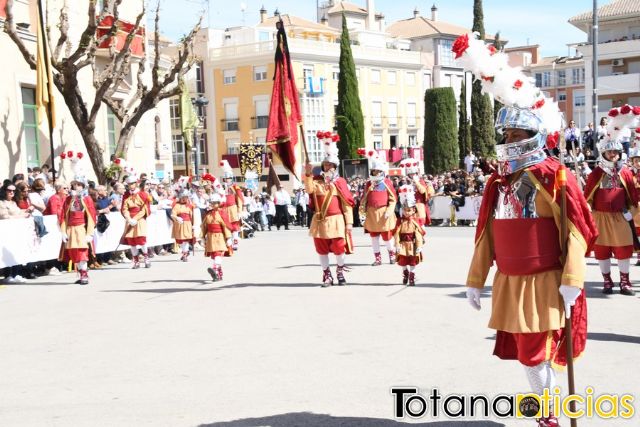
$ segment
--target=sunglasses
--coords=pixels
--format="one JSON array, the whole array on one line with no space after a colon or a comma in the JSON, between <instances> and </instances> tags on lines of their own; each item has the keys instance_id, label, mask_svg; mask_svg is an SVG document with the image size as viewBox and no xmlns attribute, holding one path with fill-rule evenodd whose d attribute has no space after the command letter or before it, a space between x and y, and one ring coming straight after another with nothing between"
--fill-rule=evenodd
<instances>
[{"instance_id":1,"label":"sunglasses","mask_svg":"<svg viewBox=\"0 0 640 427\"><path fill-rule=\"evenodd\" d=\"M15 192L15 189L6 189L7 194L8 193L11 192L11 193Z\"/></svg>"}]
</instances>

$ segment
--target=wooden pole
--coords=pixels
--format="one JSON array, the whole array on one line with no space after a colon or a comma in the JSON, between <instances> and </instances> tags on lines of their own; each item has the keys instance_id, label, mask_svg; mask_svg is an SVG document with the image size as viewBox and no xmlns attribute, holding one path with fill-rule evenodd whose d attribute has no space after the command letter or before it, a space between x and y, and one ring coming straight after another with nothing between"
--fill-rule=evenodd
<instances>
[{"instance_id":1,"label":"wooden pole","mask_svg":"<svg viewBox=\"0 0 640 427\"><path fill-rule=\"evenodd\" d=\"M52 112L51 110L53 94L50 89L53 89L54 85L53 85L47 87L47 91L49 98L47 105L47 114L49 134L49 141L51 156L51 161L52 183L55 187L56 180L55 155L54 150L53 133ZM49 66L49 58L48 41L45 37L45 29L42 4L42 0L38 0L38 19L39 17L41 35L37 37L43 36L41 41L43 45L44 60L45 72L48 79L51 74Z\"/></svg>"}]
</instances>

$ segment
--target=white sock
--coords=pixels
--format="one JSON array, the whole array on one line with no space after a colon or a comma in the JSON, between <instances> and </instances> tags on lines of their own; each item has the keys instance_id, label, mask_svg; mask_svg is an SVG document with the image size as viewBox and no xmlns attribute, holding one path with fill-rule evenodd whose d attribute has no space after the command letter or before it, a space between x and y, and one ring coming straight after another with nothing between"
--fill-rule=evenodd
<instances>
[{"instance_id":1,"label":"white sock","mask_svg":"<svg viewBox=\"0 0 640 427\"><path fill-rule=\"evenodd\" d=\"M221 266L221 259L223 259L219 256L217 256L213 258L214 265Z\"/></svg>"},{"instance_id":2,"label":"white sock","mask_svg":"<svg viewBox=\"0 0 640 427\"><path fill-rule=\"evenodd\" d=\"M555 373L552 368L550 362L546 361L532 367L528 366L524 366L527 377L533 392L539 395L542 395L545 388L549 389L551 391L555 385Z\"/></svg>"},{"instance_id":3,"label":"white sock","mask_svg":"<svg viewBox=\"0 0 640 427\"><path fill-rule=\"evenodd\" d=\"M238 231L234 231L233 233L232 231L233 240L234 238L234 244L237 241L239 241L239 233Z\"/></svg>"},{"instance_id":4,"label":"white sock","mask_svg":"<svg viewBox=\"0 0 640 427\"><path fill-rule=\"evenodd\" d=\"M413 272L415 270L415 266L407 266L407 267L409 271L409 272Z\"/></svg>"},{"instance_id":5,"label":"white sock","mask_svg":"<svg viewBox=\"0 0 640 427\"><path fill-rule=\"evenodd\" d=\"M337 265L340 266L344 266L346 261L346 255L344 252L343 254L337 255L336 254Z\"/></svg>"},{"instance_id":6,"label":"white sock","mask_svg":"<svg viewBox=\"0 0 640 427\"><path fill-rule=\"evenodd\" d=\"M618 266L620 273L628 274L630 270L630 259L624 259L622 260L618 260Z\"/></svg>"},{"instance_id":7,"label":"white sock","mask_svg":"<svg viewBox=\"0 0 640 427\"><path fill-rule=\"evenodd\" d=\"M329 268L329 256L327 255L319 255L319 256L321 267L324 271L325 270L328 268Z\"/></svg>"},{"instance_id":8,"label":"white sock","mask_svg":"<svg viewBox=\"0 0 640 427\"><path fill-rule=\"evenodd\" d=\"M373 250L374 254L380 253L380 236L375 236L377 237L371 237L372 245Z\"/></svg>"},{"instance_id":9,"label":"white sock","mask_svg":"<svg viewBox=\"0 0 640 427\"><path fill-rule=\"evenodd\" d=\"M144 245L139 246L139 248L143 254L144 255L146 256L148 253L148 249L146 244Z\"/></svg>"},{"instance_id":10,"label":"white sock","mask_svg":"<svg viewBox=\"0 0 640 427\"><path fill-rule=\"evenodd\" d=\"M395 240L391 239L387 240L389 241L385 241L386 247L389 252L391 252L395 251L394 244L393 245L394 241Z\"/></svg>"},{"instance_id":11,"label":"white sock","mask_svg":"<svg viewBox=\"0 0 640 427\"><path fill-rule=\"evenodd\" d=\"M189 251L189 243L187 242L182 242L180 246L182 252L184 253L188 253Z\"/></svg>"},{"instance_id":12,"label":"white sock","mask_svg":"<svg viewBox=\"0 0 640 427\"><path fill-rule=\"evenodd\" d=\"M607 260L598 260L599 265L600 267L601 273L605 274L609 274L611 270L611 260L609 259L605 259Z\"/></svg>"},{"instance_id":13,"label":"white sock","mask_svg":"<svg viewBox=\"0 0 640 427\"><path fill-rule=\"evenodd\" d=\"M77 266L79 271L86 271L87 269L87 261L81 261L77 263Z\"/></svg>"},{"instance_id":14,"label":"white sock","mask_svg":"<svg viewBox=\"0 0 640 427\"><path fill-rule=\"evenodd\" d=\"M137 256L138 252L137 246L131 246L130 249L131 254L134 259L134 262Z\"/></svg>"}]
</instances>

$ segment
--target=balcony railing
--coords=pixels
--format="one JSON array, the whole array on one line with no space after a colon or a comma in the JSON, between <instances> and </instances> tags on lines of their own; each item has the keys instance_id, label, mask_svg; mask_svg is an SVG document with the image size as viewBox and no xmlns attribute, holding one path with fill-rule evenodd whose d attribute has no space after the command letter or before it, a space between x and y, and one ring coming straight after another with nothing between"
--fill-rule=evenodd
<instances>
[{"instance_id":1,"label":"balcony railing","mask_svg":"<svg viewBox=\"0 0 640 427\"><path fill-rule=\"evenodd\" d=\"M268 124L268 116L258 116L250 118L252 119L252 128L255 129L260 129L267 128Z\"/></svg>"},{"instance_id":2,"label":"balcony railing","mask_svg":"<svg viewBox=\"0 0 640 427\"><path fill-rule=\"evenodd\" d=\"M239 119L235 118L237 119L221 119L222 127L223 131L238 131L239 129Z\"/></svg>"}]
</instances>

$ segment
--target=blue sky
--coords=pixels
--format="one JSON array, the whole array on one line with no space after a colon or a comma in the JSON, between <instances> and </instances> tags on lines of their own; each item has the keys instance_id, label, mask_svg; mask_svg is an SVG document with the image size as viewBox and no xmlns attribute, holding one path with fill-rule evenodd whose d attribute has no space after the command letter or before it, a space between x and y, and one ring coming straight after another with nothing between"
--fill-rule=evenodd
<instances>
[{"instance_id":1,"label":"blue sky","mask_svg":"<svg viewBox=\"0 0 640 427\"><path fill-rule=\"evenodd\" d=\"M592 9L592 0L573 0L569 1L553 0L517 1L509 0L485 0L483 4L485 28L487 33L501 32L501 37L509 40L508 47L530 44L540 44L542 56L567 55L568 51L567 44L586 41L587 35L567 22L570 17ZM223 28L245 24L253 25L259 21L259 10L263 4L271 16L277 7L282 14L287 13L316 21L316 0L161 0L161 32L169 38L176 39L188 32L196 21L201 11L205 11L205 24L215 28ZM430 16L430 7L435 3L438 8L439 19L462 26L471 27L473 20L473 0L375 0L375 9L385 15L387 23L411 17L416 5L423 16ZM354 0L353 3L366 7L366 0ZM151 0L150 8L155 8L156 0ZM241 5L245 5L245 13L241 11ZM609 2L605 0L598 2L603 4ZM208 18L206 11L208 4L209 8Z\"/></svg>"}]
</instances>

